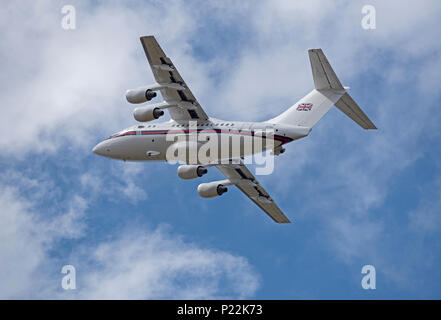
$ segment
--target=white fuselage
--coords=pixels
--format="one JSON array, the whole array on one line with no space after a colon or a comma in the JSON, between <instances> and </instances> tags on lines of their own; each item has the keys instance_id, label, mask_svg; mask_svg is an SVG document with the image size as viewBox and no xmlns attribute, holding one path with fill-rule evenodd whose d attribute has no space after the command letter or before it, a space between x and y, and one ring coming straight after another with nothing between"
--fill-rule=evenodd
<instances>
[{"instance_id":1,"label":"white fuselage","mask_svg":"<svg viewBox=\"0 0 441 320\"><path fill-rule=\"evenodd\" d=\"M221 151L215 157L219 159L242 157L269 149L276 149L284 144L308 135L311 129L306 127L260 122L249 122L227 121L211 118L206 121L195 123L171 120L160 123L140 123L115 134L95 146L93 152L99 155L109 158L132 161L167 161L167 150L172 146L178 144L175 137L190 139L191 136L198 135L197 145L201 146L208 140L218 139L220 148L229 152L227 156ZM246 148L246 146L252 145L257 142L262 143L263 150Z\"/></svg>"}]
</instances>

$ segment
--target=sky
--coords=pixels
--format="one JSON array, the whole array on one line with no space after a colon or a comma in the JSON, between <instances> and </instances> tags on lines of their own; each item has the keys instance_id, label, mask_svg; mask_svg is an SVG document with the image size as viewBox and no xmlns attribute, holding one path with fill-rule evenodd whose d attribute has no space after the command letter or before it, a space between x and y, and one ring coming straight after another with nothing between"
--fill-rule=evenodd
<instances>
[{"instance_id":1,"label":"sky","mask_svg":"<svg viewBox=\"0 0 441 320\"><path fill-rule=\"evenodd\" d=\"M441 5L440 1L178 1L4 1L0 9L0 109L0 299L437 299L441 298L441 132L440 93L441 43L439 39ZM236 188L215 199L201 199L196 192L199 183L222 179L222 175L212 169L201 179L186 181L177 178L177 166L164 163L131 163L102 158L90 152L96 144L113 133L136 123L132 115L134 107L125 101L125 90L154 82L138 37L154 35L210 117L242 121L265 121L283 112L313 88L307 49L321 47L343 84L351 87L350 93L379 129L375 131L364 131L336 108L329 110L307 138L288 144L284 154L276 158L274 174L257 178L293 223L285 225L275 224ZM366 290L361 286L363 265L376 267L376 290ZM375 7L377 28L367 30L362 27L362 7L367 4ZM63 265L75 267L76 290L64 290L61 285ZM73 5L76 13L76 29L62 29L63 5Z\"/></svg>"}]
</instances>

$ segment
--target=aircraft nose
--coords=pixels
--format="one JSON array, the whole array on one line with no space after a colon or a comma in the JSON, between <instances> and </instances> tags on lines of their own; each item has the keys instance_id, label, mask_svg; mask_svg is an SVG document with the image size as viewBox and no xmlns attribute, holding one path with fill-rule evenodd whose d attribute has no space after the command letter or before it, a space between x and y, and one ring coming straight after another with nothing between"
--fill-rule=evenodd
<instances>
[{"instance_id":1,"label":"aircraft nose","mask_svg":"<svg viewBox=\"0 0 441 320\"><path fill-rule=\"evenodd\" d=\"M93 153L98 154L99 150L98 152L98 145L96 145L92 150Z\"/></svg>"},{"instance_id":2,"label":"aircraft nose","mask_svg":"<svg viewBox=\"0 0 441 320\"><path fill-rule=\"evenodd\" d=\"M105 147L104 142L99 142L92 150L92 152L98 155L102 156L106 156L105 153L107 151L109 151L109 149L106 150L106 145Z\"/></svg>"}]
</instances>

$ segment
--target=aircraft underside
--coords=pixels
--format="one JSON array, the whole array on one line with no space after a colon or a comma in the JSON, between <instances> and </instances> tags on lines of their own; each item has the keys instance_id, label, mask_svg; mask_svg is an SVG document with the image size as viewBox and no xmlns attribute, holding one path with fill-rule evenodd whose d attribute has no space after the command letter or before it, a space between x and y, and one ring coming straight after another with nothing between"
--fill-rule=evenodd
<instances>
[{"instance_id":1,"label":"aircraft underside","mask_svg":"<svg viewBox=\"0 0 441 320\"><path fill-rule=\"evenodd\" d=\"M267 160L263 168L255 167L255 175L264 175L272 173L274 166L274 155L280 155L285 151L283 144L308 136L312 128L334 105L341 111L364 129L377 129L374 125L348 93L349 88L342 85L321 49L308 49L315 89L275 118L262 122L252 122L224 121L209 117L198 102L170 59L166 55L153 36L140 37L142 45L156 82L154 84L131 89L126 92L127 102L134 104L142 104L155 98L160 91L164 102L142 105L134 109L133 116L138 122L147 123L162 117L167 109L171 119L169 122L136 125L121 131L98 144L92 152L105 157L127 161L164 161L181 164L176 172L181 179L194 179L202 177L211 167L215 167L225 176L224 180L201 183L196 190L202 198L216 197L225 193L231 185L235 186L277 223L289 223L290 221L246 166L245 159L250 156L265 155Z\"/></svg>"}]
</instances>

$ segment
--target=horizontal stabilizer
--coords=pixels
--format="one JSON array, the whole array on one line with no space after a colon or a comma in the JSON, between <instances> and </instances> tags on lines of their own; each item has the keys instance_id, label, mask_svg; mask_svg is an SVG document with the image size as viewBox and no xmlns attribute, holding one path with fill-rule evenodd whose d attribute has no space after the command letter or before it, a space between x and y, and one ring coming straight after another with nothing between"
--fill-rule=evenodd
<instances>
[{"instance_id":1,"label":"horizontal stabilizer","mask_svg":"<svg viewBox=\"0 0 441 320\"><path fill-rule=\"evenodd\" d=\"M347 92L336 102L335 106L358 124L365 129L377 129L376 127L358 105Z\"/></svg>"}]
</instances>

